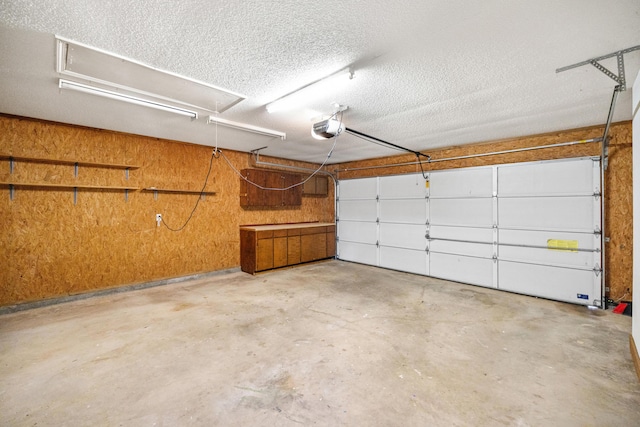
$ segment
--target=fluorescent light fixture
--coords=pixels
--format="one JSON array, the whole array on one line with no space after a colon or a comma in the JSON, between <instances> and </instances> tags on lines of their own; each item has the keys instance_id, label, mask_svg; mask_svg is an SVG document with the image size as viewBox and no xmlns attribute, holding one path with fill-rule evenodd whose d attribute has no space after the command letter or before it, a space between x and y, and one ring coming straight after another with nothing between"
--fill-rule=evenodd
<instances>
[{"instance_id":1,"label":"fluorescent light fixture","mask_svg":"<svg viewBox=\"0 0 640 427\"><path fill-rule=\"evenodd\" d=\"M198 116L197 112L154 101L136 97L84 84L67 80L61 79L59 81L59 88L75 90L81 92L116 100L169 112L189 117L197 120Z\"/></svg>"},{"instance_id":2,"label":"fluorescent light fixture","mask_svg":"<svg viewBox=\"0 0 640 427\"><path fill-rule=\"evenodd\" d=\"M266 109L270 113L285 111L300 107L319 97L326 96L327 92L334 93L342 89L354 76L353 71L349 68L345 68L327 76L312 82L285 95L266 105Z\"/></svg>"},{"instance_id":3,"label":"fluorescent light fixture","mask_svg":"<svg viewBox=\"0 0 640 427\"><path fill-rule=\"evenodd\" d=\"M286 137L286 133L273 130L233 121L228 120L213 116L209 116L208 120L208 124L217 124L221 126L245 131L249 132L273 137L278 137L285 141Z\"/></svg>"}]
</instances>

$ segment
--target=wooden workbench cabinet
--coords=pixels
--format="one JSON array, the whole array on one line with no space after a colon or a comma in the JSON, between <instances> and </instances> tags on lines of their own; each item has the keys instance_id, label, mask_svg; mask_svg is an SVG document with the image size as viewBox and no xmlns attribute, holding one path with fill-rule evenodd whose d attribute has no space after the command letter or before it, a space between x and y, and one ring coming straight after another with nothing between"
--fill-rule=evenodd
<instances>
[{"instance_id":1,"label":"wooden workbench cabinet","mask_svg":"<svg viewBox=\"0 0 640 427\"><path fill-rule=\"evenodd\" d=\"M335 256L335 223L297 223L289 224L246 226L240 228L241 270L251 274L261 271L318 260Z\"/></svg>"}]
</instances>

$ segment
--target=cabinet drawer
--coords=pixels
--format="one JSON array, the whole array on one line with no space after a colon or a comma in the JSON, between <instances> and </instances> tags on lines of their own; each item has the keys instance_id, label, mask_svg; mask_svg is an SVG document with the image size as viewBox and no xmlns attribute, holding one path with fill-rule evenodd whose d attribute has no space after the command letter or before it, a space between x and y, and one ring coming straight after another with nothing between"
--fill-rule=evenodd
<instances>
[{"instance_id":1,"label":"cabinet drawer","mask_svg":"<svg viewBox=\"0 0 640 427\"><path fill-rule=\"evenodd\" d=\"M308 235L315 234L326 233L326 227L324 226L319 226L317 227L313 227L301 228L300 230L300 234L303 235Z\"/></svg>"},{"instance_id":2,"label":"cabinet drawer","mask_svg":"<svg viewBox=\"0 0 640 427\"><path fill-rule=\"evenodd\" d=\"M286 237L288 234L288 230L286 229L282 229L280 230L273 230L273 237Z\"/></svg>"},{"instance_id":3,"label":"cabinet drawer","mask_svg":"<svg viewBox=\"0 0 640 427\"><path fill-rule=\"evenodd\" d=\"M266 239L273 238L273 230L263 230L261 231L256 231L257 239Z\"/></svg>"}]
</instances>

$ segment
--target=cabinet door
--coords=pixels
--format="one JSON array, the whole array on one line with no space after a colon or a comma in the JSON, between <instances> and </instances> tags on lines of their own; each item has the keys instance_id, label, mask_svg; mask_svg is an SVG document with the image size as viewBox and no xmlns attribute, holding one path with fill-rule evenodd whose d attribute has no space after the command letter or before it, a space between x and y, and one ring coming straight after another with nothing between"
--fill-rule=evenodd
<instances>
[{"instance_id":1,"label":"cabinet door","mask_svg":"<svg viewBox=\"0 0 640 427\"><path fill-rule=\"evenodd\" d=\"M326 235L326 257L334 257L336 254L336 246L335 231L333 232L328 232Z\"/></svg>"},{"instance_id":2,"label":"cabinet door","mask_svg":"<svg viewBox=\"0 0 640 427\"><path fill-rule=\"evenodd\" d=\"M301 236L301 261L306 262L326 258L326 250L327 246L326 239L326 233L324 232L320 234L310 234Z\"/></svg>"},{"instance_id":3,"label":"cabinet door","mask_svg":"<svg viewBox=\"0 0 640 427\"><path fill-rule=\"evenodd\" d=\"M274 268L286 266L288 262L287 237L278 237L273 239L273 264Z\"/></svg>"},{"instance_id":4,"label":"cabinet door","mask_svg":"<svg viewBox=\"0 0 640 427\"><path fill-rule=\"evenodd\" d=\"M284 198L284 191L276 190L264 190L262 191L265 196L265 201L262 206L282 206ZM265 171L266 175L266 188L275 189L279 189L284 188L284 177L280 173L276 172L270 172Z\"/></svg>"},{"instance_id":5,"label":"cabinet door","mask_svg":"<svg viewBox=\"0 0 640 427\"><path fill-rule=\"evenodd\" d=\"M279 191L279 193L282 193L282 204L285 206L300 206L302 203L302 185L297 185L285 191ZM299 183L302 182L302 175L296 174L282 174L282 188L287 188Z\"/></svg>"},{"instance_id":6,"label":"cabinet door","mask_svg":"<svg viewBox=\"0 0 640 427\"><path fill-rule=\"evenodd\" d=\"M241 180L241 192L240 203L242 207L253 206L263 206L266 202L265 197L267 196L266 192L262 190L255 185L249 183L242 179ZM242 174L251 182L264 187L267 185L267 178L266 171L249 169L242 170Z\"/></svg>"},{"instance_id":7,"label":"cabinet door","mask_svg":"<svg viewBox=\"0 0 640 427\"><path fill-rule=\"evenodd\" d=\"M270 269L274 267L273 249L273 238L266 239L259 239L257 242L257 269L255 270L260 271Z\"/></svg>"},{"instance_id":8,"label":"cabinet door","mask_svg":"<svg viewBox=\"0 0 640 427\"><path fill-rule=\"evenodd\" d=\"M300 234L293 236L289 236L287 239L287 261L289 265L298 264L301 262Z\"/></svg>"}]
</instances>

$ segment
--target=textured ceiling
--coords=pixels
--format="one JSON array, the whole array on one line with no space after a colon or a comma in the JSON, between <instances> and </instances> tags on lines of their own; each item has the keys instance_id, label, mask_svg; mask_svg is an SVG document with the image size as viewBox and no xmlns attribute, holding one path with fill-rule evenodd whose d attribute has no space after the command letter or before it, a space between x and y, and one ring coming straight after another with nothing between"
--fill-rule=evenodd
<instances>
[{"instance_id":1,"label":"textured ceiling","mask_svg":"<svg viewBox=\"0 0 640 427\"><path fill-rule=\"evenodd\" d=\"M322 163L332 143L313 140L309 134L313 121L332 112L332 101L349 106L342 118L348 127L405 147L427 152L433 148L548 132L605 123L615 82L590 65L556 74L557 68L640 44L640 3L636 0L586 0L538 1L488 0L481 2L443 0L407 1L356 0L215 1L125 0L116 1L52 0L48 1L0 0L0 112L245 151L267 146L262 154ZM245 95L247 99L219 115L223 118L288 133L286 141L207 125L205 114L195 121L163 112L57 89L54 34L161 69ZM268 114L265 104L349 65L353 67L356 76L344 85L325 87L303 106L291 111ZM396 154L398 152L343 134L338 141L330 163ZM619 96L614 121L631 119L630 89ZM625 55L626 71L630 84L640 68L640 50ZM614 59L602 63L616 72Z\"/></svg>"}]
</instances>

